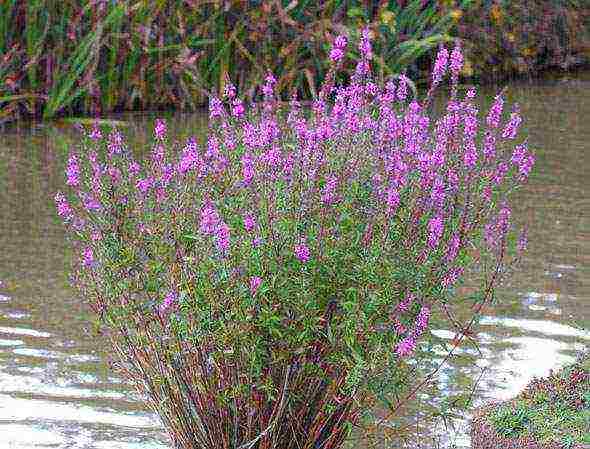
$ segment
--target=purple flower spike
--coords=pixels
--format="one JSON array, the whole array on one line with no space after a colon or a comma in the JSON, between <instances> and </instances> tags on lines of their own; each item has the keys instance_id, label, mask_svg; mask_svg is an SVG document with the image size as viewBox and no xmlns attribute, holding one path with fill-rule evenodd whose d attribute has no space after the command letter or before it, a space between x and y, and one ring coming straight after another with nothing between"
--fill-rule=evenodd
<instances>
[{"instance_id":1,"label":"purple flower spike","mask_svg":"<svg viewBox=\"0 0 590 449\"><path fill-rule=\"evenodd\" d=\"M163 139L166 135L167 129L165 120L161 119L156 119L155 124L154 132L156 139L160 139L159 140Z\"/></svg>"},{"instance_id":2,"label":"purple flower spike","mask_svg":"<svg viewBox=\"0 0 590 449\"><path fill-rule=\"evenodd\" d=\"M143 179L139 179L136 184L136 187L141 193L146 194L149 189L153 186L153 180L150 178L147 178Z\"/></svg>"},{"instance_id":3,"label":"purple flower spike","mask_svg":"<svg viewBox=\"0 0 590 449\"><path fill-rule=\"evenodd\" d=\"M301 262L306 263L310 260L310 251L308 247L307 247L305 243L302 243L295 246L295 254L296 256Z\"/></svg>"},{"instance_id":4,"label":"purple flower spike","mask_svg":"<svg viewBox=\"0 0 590 449\"><path fill-rule=\"evenodd\" d=\"M519 107L516 103L513 107L513 112L511 113L509 122L506 125L502 133L502 138L507 139L514 139L516 136L519 127L522 121L519 111Z\"/></svg>"},{"instance_id":5,"label":"purple flower spike","mask_svg":"<svg viewBox=\"0 0 590 449\"><path fill-rule=\"evenodd\" d=\"M252 297L253 296L255 295L258 289L262 283L262 278L257 276L254 276L250 278L249 282L249 286Z\"/></svg>"},{"instance_id":6,"label":"purple flower spike","mask_svg":"<svg viewBox=\"0 0 590 449\"><path fill-rule=\"evenodd\" d=\"M251 214L247 214L244 218L244 226L247 232L252 232L256 226L256 222L254 216Z\"/></svg>"},{"instance_id":7,"label":"purple flower spike","mask_svg":"<svg viewBox=\"0 0 590 449\"><path fill-rule=\"evenodd\" d=\"M230 232L228 225L222 222L217 229L215 235L215 242L216 246L219 250L224 252L229 250L230 244Z\"/></svg>"},{"instance_id":8,"label":"purple flower spike","mask_svg":"<svg viewBox=\"0 0 590 449\"><path fill-rule=\"evenodd\" d=\"M457 43L451 54L450 59L450 68L453 78L458 78L463 65L463 57L460 45L461 44Z\"/></svg>"},{"instance_id":9,"label":"purple flower spike","mask_svg":"<svg viewBox=\"0 0 590 449\"><path fill-rule=\"evenodd\" d=\"M130 163L128 167L128 171L130 175L135 177L138 176L139 172L140 172L141 168L140 164L134 161Z\"/></svg>"},{"instance_id":10,"label":"purple flower spike","mask_svg":"<svg viewBox=\"0 0 590 449\"><path fill-rule=\"evenodd\" d=\"M433 249L437 247L440 239L442 236L444 227L443 220L441 216L436 216L429 221L428 226L429 234L428 241L428 245Z\"/></svg>"},{"instance_id":11,"label":"purple flower spike","mask_svg":"<svg viewBox=\"0 0 590 449\"><path fill-rule=\"evenodd\" d=\"M415 339L411 336L407 336L397 345L396 350L397 355L402 358L410 356L414 352L416 344Z\"/></svg>"},{"instance_id":12,"label":"purple flower spike","mask_svg":"<svg viewBox=\"0 0 590 449\"><path fill-rule=\"evenodd\" d=\"M87 247L82 251L83 265L86 267L91 267L94 261L94 257L93 252L91 247Z\"/></svg>"},{"instance_id":13,"label":"purple flower spike","mask_svg":"<svg viewBox=\"0 0 590 449\"><path fill-rule=\"evenodd\" d=\"M221 220L218 213L210 203L205 205L201 212L200 217L200 222L199 226L200 232L206 235L213 235L216 231L219 225Z\"/></svg>"},{"instance_id":14,"label":"purple flower spike","mask_svg":"<svg viewBox=\"0 0 590 449\"><path fill-rule=\"evenodd\" d=\"M438 85L441 81L446 71L447 67L447 63L449 58L449 54L447 49L442 46L437 55L432 75L433 83L434 86Z\"/></svg>"},{"instance_id":15,"label":"purple flower spike","mask_svg":"<svg viewBox=\"0 0 590 449\"><path fill-rule=\"evenodd\" d=\"M67 201L63 193L59 192L55 194L55 201L58 213L59 216L67 219L71 218L72 214L72 210Z\"/></svg>"},{"instance_id":16,"label":"purple flower spike","mask_svg":"<svg viewBox=\"0 0 590 449\"><path fill-rule=\"evenodd\" d=\"M67 181L66 179L66 184L70 186L77 187L79 186L79 181L80 169L78 163L78 159L76 155L72 154L68 160L68 163L66 171Z\"/></svg>"},{"instance_id":17,"label":"purple flower spike","mask_svg":"<svg viewBox=\"0 0 590 449\"><path fill-rule=\"evenodd\" d=\"M169 309L172 305L172 304L176 302L178 298L178 294L174 291L170 291L166 296L161 304L160 303L159 309L161 313L162 313Z\"/></svg>"}]
</instances>

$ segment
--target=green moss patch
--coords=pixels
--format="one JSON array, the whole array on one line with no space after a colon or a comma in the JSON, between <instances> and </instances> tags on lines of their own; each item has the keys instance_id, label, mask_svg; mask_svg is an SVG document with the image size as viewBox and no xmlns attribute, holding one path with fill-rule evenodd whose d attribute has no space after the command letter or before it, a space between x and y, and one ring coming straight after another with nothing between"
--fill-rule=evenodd
<instances>
[{"instance_id":1,"label":"green moss patch","mask_svg":"<svg viewBox=\"0 0 590 449\"><path fill-rule=\"evenodd\" d=\"M573 364L557 372L551 372L549 376L541 379L537 378L533 379L521 394L512 400L503 403L491 404L475 412L471 431L473 449L503 448L561 448L565 449L590 448L590 353L587 353Z\"/></svg>"}]
</instances>

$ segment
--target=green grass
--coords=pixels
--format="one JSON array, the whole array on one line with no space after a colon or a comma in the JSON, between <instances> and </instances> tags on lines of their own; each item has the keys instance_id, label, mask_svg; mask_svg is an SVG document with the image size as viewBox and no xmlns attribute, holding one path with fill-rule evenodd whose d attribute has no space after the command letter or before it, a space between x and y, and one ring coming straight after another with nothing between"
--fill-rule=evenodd
<instances>
[{"instance_id":1,"label":"green grass","mask_svg":"<svg viewBox=\"0 0 590 449\"><path fill-rule=\"evenodd\" d=\"M572 447L577 443L590 443L590 355L582 359L568 367L543 379L536 379L516 398L495 408L488 416L497 433L505 437L530 437L545 443L551 442L560 444L564 447Z\"/></svg>"}]
</instances>

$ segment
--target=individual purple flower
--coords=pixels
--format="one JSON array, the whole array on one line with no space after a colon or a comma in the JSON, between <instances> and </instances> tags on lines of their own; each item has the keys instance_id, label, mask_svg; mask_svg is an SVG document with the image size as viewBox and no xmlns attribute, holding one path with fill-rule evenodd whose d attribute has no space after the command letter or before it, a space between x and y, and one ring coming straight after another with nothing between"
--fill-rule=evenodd
<instances>
[{"instance_id":1,"label":"individual purple flower","mask_svg":"<svg viewBox=\"0 0 590 449\"><path fill-rule=\"evenodd\" d=\"M461 50L460 44L461 43L457 42L451 54L450 59L450 69L452 76L454 79L458 78L462 68L463 64L463 56Z\"/></svg>"},{"instance_id":2,"label":"individual purple flower","mask_svg":"<svg viewBox=\"0 0 590 449\"><path fill-rule=\"evenodd\" d=\"M79 186L79 182L80 170L77 155L73 154L69 157L66 172L67 179L66 184L70 186L77 187Z\"/></svg>"},{"instance_id":3,"label":"individual purple flower","mask_svg":"<svg viewBox=\"0 0 590 449\"><path fill-rule=\"evenodd\" d=\"M134 177L138 176L139 172L140 174L141 167L139 163L135 161L134 161L129 164L128 169L129 174Z\"/></svg>"},{"instance_id":4,"label":"individual purple flower","mask_svg":"<svg viewBox=\"0 0 590 449\"><path fill-rule=\"evenodd\" d=\"M231 115L236 118L238 118L238 119L243 117L245 112L245 108L243 102L238 98L236 98L232 101L231 106Z\"/></svg>"},{"instance_id":5,"label":"individual purple flower","mask_svg":"<svg viewBox=\"0 0 590 449\"><path fill-rule=\"evenodd\" d=\"M88 194L84 194L82 198L84 207L87 211L100 210L102 207L99 201L91 195Z\"/></svg>"},{"instance_id":6,"label":"individual purple flower","mask_svg":"<svg viewBox=\"0 0 590 449\"><path fill-rule=\"evenodd\" d=\"M93 264L94 260L94 256L93 251L91 247L87 246L82 252L83 265L86 267L91 267Z\"/></svg>"},{"instance_id":7,"label":"individual purple flower","mask_svg":"<svg viewBox=\"0 0 590 449\"><path fill-rule=\"evenodd\" d=\"M505 162L502 162L498 164L498 165L492 179L495 185L500 185L509 169L509 164Z\"/></svg>"},{"instance_id":8,"label":"individual purple flower","mask_svg":"<svg viewBox=\"0 0 590 449\"><path fill-rule=\"evenodd\" d=\"M215 209L211 203L207 203L201 211L200 215L200 219L199 228L200 232L206 235L214 235L221 222L221 219L218 213Z\"/></svg>"},{"instance_id":9,"label":"individual purple flower","mask_svg":"<svg viewBox=\"0 0 590 449\"><path fill-rule=\"evenodd\" d=\"M153 179L151 178L145 178L143 179L139 179L136 183L136 187L141 193L145 194L147 193L149 189L153 187Z\"/></svg>"},{"instance_id":10,"label":"individual purple flower","mask_svg":"<svg viewBox=\"0 0 590 449\"><path fill-rule=\"evenodd\" d=\"M463 273L464 269L463 267L454 267L446 273L445 274L441 282L441 285L445 288L447 288L455 284L459 278L460 278Z\"/></svg>"},{"instance_id":11,"label":"individual purple flower","mask_svg":"<svg viewBox=\"0 0 590 449\"><path fill-rule=\"evenodd\" d=\"M93 128L89 136L92 140L99 140L102 138L102 134L98 124L98 122L95 122L93 126Z\"/></svg>"},{"instance_id":12,"label":"individual purple flower","mask_svg":"<svg viewBox=\"0 0 590 449\"><path fill-rule=\"evenodd\" d=\"M456 257L458 253L460 246L460 238L459 234L455 232L451 237L448 244L447 251L445 256L445 260L447 264L451 263Z\"/></svg>"},{"instance_id":13,"label":"individual purple flower","mask_svg":"<svg viewBox=\"0 0 590 449\"><path fill-rule=\"evenodd\" d=\"M440 176L437 176L434 181L432 186L430 198L435 207L440 208L443 206L446 197L445 186L443 180Z\"/></svg>"},{"instance_id":14,"label":"individual purple flower","mask_svg":"<svg viewBox=\"0 0 590 449\"><path fill-rule=\"evenodd\" d=\"M533 155L528 151L527 142L516 146L513 152L511 159L512 164L518 167L519 173L521 176L521 180L526 180L534 164L535 159Z\"/></svg>"},{"instance_id":15,"label":"individual purple flower","mask_svg":"<svg viewBox=\"0 0 590 449\"><path fill-rule=\"evenodd\" d=\"M260 237L255 237L252 242L252 246L255 248L261 246L263 242L262 238Z\"/></svg>"},{"instance_id":16,"label":"individual purple flower","mask_svg":"<svg viewBox=\"0 0 590 449\"><path fill-rule=\"evenodd\" d=\"M485 132L484 141L483 153L485 158L487 162L491 162L495 156L496 152L496 139L493 133L492 134L489 130Z\"/></svg>"},{"instance_id":17,"label":"individual purple flower","mask_svg":"<svg viewBox=\"0 0 590 449\"><path fill-rule=\"evenodd\" d=\"M91 240L95 241L99 241L102 239L102 235L100 231L98 230L93 230L91 234Z\"/></svg>"},{"instance_id":18,"label":"individual purple flower","mask_svg":"<svg viewBox=\"0 0 590 449\"><path fill-rule=\"evenodd\" d=\"M387 189L386 196L386 200L385 198L387 209L387 214L390 215L394 213L397 209L400 203L400 197L399 193L395 187L391 186Z\"/></svg>"},{"instance_id":19,"label":"individual purple flower","mask_svg":"<svg viewBox=\"0 0 590 449\"><path fill-rule=\"evenodd\" d=\"M363 58L368 60L372 58L372 50L370 36L370 31L368 27L365 27L361 33L361 38L359 44L359 52Z\"/></svg>"},{"instance_id":20,"label":"individual purple flower","mask_svg":"<svg viewBox=\"0 0 590 449\"><path fill-rule=\"evenodd\" d=\"M477 162L478 158L476 147L473 145L468 145L463 156L463 158L464 166L468 169L473 169L477 166Z\"/></svg>"},{"instance_id":21,"label":"individual purple flower","mask_svg":"<svg viewBox=\"0 0 590 449\"><path fill-rule=\"evenodd\" d=\"M332 62L335 63L339 62L343 58L345 53L344 52L341 48L333 47L330 51L329 57Z\"/></svg>"},{"instance_id":22,"label":"individual purple flower","mask_svg":"<svg viewBox=\"0 0 590 449\"><path fill-rule=\"evenodd\" d=\"M109 134L109 138L108 142L107 147L109 151L109 157L113 157L114 154L120 154L122 150L123 142L122 136L120 132L116 129Z\"/></svg>"},{"instance_id":23,"label":"individual purple flower","mask_svg":"<svg viewBox=\"0 0 590 449\"><path fill-rule=\"evenodd\" d=\"M228 80L225 84L223 93L224 99L230 100L234 98L236 94L236 89L234 85L230 82Z\"/></svg>"},{"instance_id":24,"label":"individual purple flower","mask_svg":"<svg viewBox=\"0 0 590 449\"><path fill-rule=\"evenodd\" d=\"M434 67L432 72L432 76L433 86L438 85L441 81L446 71L449 56L449 52L445 47L441 47L438 52L437 55Z\"/></svg>"},{"instance_id":25,"label":"individual purple flower","mask_svg":"<svg viewBox=\"0 0 590 449\"><path fill-rule=\"evenodd\" d=\"M249 278L249 286L251 295L254 296L262 283L262 278L258 276L254 276Z\"/></svg>"},{"instance_id":26,"label":"individual purple flower","mask_svg":"<svg viewBox=\"0 0 590 449\"><path fill-rule=\"evenodd\" d=\"M430 248L435 249L438 245L439 241L442 236L444 228L444 224L443 221L442 216L438 215L429 220L428 229L429 233L428 240L428 244Z\"/></svg>"},{"instance_id":27,"label":"individual purple flower","mask_svg":"<svg viewBox=\"0 0 590 449\"><path fill-rule=\"evenodd\" d=\"M504 204L500 210L498 216L497 224L496 226L499 233L502 238L507 234L510 225L510 221L511 211L507 204Z\"/></svg>"},{"instance_id":28,"label":"individual purple flower","mask_svg":"<svg viewBox=\"0 0 590 449\"><path fill-rule=\"evenodd\" d=\"M109 167L107 171L108 174L112 181L113 185L117 185L121 182L122 176L120 170L116 167Z\"/></svg>"},{"instance_id":29,"label":"individual purple flower","mask_svg":"<svg viewBox=\"0 0 590 449\"><path fill-rule=\"evenodd\" d=\"M506 125L502 133L502 138L507 139L514 139L516 136L519 127L522 121L522 119L519 112L519 108L517 104L513 105L513 110L510 116L509 122Z\"/></svg>"},{"instance_id":30,"label":"individual purple flower","mask_svg":"<svg viewBox=\"0 0 590 449\"><path fill-rule=\"evenodd\" d=\"M510 220L511 212L507 204L504 204L501 208L497 216L489 221L484 228L484 236L487 244L490 249L494 249L498 248L499 244L504 241L510 225Z\"/></svg>"},{"instance_id":31,"label":"individual purple flower","mask_svg":"<svg viewBox=\"0 0 590 449\"><path fill-rule=\"evenodd\" d=\"M345 48L347 44L347 40L345 36L341 35L340 35L338 36L337 36L334 42L334 47L341 49L343 49Z\"/></svg>"},{"instance_id":32,"label":"individual purple flower","mask_svg":"<svg viewBox=\"0 0 590 449\"><path fill-rule=\"evenodd\" d=\"M212 120L218 117L220 118L223 117L224 113L223 105L219 98L215 97L211 97L209 103L209 118Z\"/></svg>"},{"instance_id":33,"label":"individual purple flower","mask_svg":"<svg viewBox=\"0 0 590 449\"><path fill-rule=\"evenodd\" d=\"M409 79L404 75L403 74L399 76L399 83L397 89L396 95L398 100L401 101L405 101L407 97L407 87Z\"/></svg>"},{"instance_id":34,"label":"individual purple flower","mask_svg":"<svg viewBox=\"0 0 590 449\"><path fill-rule=\"evenodd\" d=\"M228 250L230 246L230 230L227 224L221 222L218 226L215 232L215 242L216 246L219 250L224 252Z\"/></svg>"},{"instance_id":35,"label":"individual purple flower","mask_svg":"<svg viewBox=\"0 0 590 449\"><path fill-rule=\"evenodd\" d=\"M187 140L187 142L183 149L179 163L177 169L179 174L182 175L195 168L199 163L199 156L197 150L197 144L194 138L192 137Z\"/></svg>"},{"instance_id":36,"label":"individual purple flower","mask_svg":"<svg viewBox=\"0 0 590 449\"><path fill-rule=\"evenodd\" d=\"M175 168L173 164L169 163L164 166L162 172L161 178L161 182L164 187L168 186L170 182L173 178L175 174Z\"/></svg>"},{"instance_id":37,"label":"individual purple flower","mask_svg":"<svg viewBox=\"0 0 590 449\"><path fill-rule=\"evenodd\" d=\"M529 153L527 156L522 159L519 165L519 173L521 176L521 181L523 181L527 179L530 172L535 161L535 157L534 155Z\"/></svg>"},{"instance_id":38,"label":"individual purple flower","mask_svg":"<svg viewBox=\"0 0 590 449\"><path fill-rule=\"evenodd\" d=\"M255 173L255 169L254 160L253 156L249 153L247 153L242 156L241 160L242 166L242 176L244 185L249 185L254 177Z\"/></svg>"},{"instance_id":39,"label":"individual purple flower","mask_svg":"<svg viewBox=\"0 0 590 449\"><path fill-rule=\"evenodd\" d=\"M178 298L178 294L174 291L169 291L160 305L159 308L160 313L162 313L169 309L177 300Z\"/></svg>"},{"instance_id":40,"label":"individual purple flower","mask_svg":"<svg viewBox=\"0 0 590 449\"><path fill-rule=\"evenodd\" d=\"M413 294L408 294L396 307L396 311L400 313L406 313L410 310L409 309L415 298Z\"/></svg>"},{"instance_id":41,"label":"individual purple flower","mask_svg":"<svg viewBox=\"0 0 590 449\"><path fill-rule=\"evenodd\" d=\"M244 226L247 232L252 232L256 226L256 222L254 216L251 214L246 214L243 221L244 221Z\"/></svg>"},{"instance_id":42,"label":"individual purple flower","mask_svg":"<svg viewBox=\"0 0 590 449\"><path fill-rule=\"evenodd\" d=\"M262 88L263 94L266 98L269 98L273 96L274 91L274 87L277 81L273 74L270 71L265 78L265 83Z\"/></svg>"},{"instance_id":43,"label":"individual purple flower","mask_svg":"<svg viewBox=\"0 0 590 449\"><path fill-rule=\"evenodd\" d=\"M151 155L151 159L156 166L158 166L162 164L164 160L165 156L165 149L163 145L159 144L155 145L152 151Z\"/></svg>"},{"instance_id":44,"label":"individual purple flower","mask_svg":"<svg viewBox=\"0 0 590 449\"><path fill-rule=\"evenodd\" d=\"M57 212L60 217L67 218L71 218L73 212L67 201L65 197L62 192L57 192L54 199L57 207Z\"/></svg>"},{"instance_id":45,"label":"individual purple flower","mask_svg":"<svg viewBox=\"0 0 590 449\"><path fill-rule=\"evenodd\" d=\"M294 252L295 251L296 256L301 262L306 263L310 260L310 256L311 257L309 248L307 247L305 243L301 243L297 245L296 244Z\"/></svg>"},{"instance_id":46,"label":"individual purple flower","mask_svg":"<svg viewBox=\"0 0 590 449\"><path fill-rule=\"evenodd\" d=\"M322 203L327 204L333 204L336 200L336 191L338 180L337 176L333 175L327 176L326 183L322 189L321 194L321 199Z\"/></svg>"},{"instance_id":47,"label":"individual purple flower","mask_svg":"<svg viewBox=\"0 0 590 449\"><path fill-rule=\"evenodd\" d=\"M410 356L414 351L416 346L416 342L414 336L407 336L398 344L395 351L398 356L404 358Z\"/></svg>"},{"instance_id":48,"label":"individual purple flower","mask_svg":"<svg viewBox=\"0 0 590 449\"><path fill-rule=\"evenodd\" d=\"M524 157L526 157L527 153L527 145L528 144L524 143L516 146L513 152L511 159L511 161L513 164L518 166Z\"/></svg>"},{"instance_id":49,"label":"individual purple flower","mask_svg":"<svg viewBox=\"0 0 590 449\"><path fill-rule=\"evenodd\" d=\"M424 304L421 308L419 313L416 319L414 334L416 336L422 335L426 329L428 325L430 317L430 308Z\"/></svg>"},{"instance_id":50,"label":"individual purple flower","mask_svg":"<svg viewBox=\"0 0 590 449\"><path fill-rule=\"evenodd\" d=\"M155 122L154 134L156 138L156 139L160 140L164 138L166 134L167 130L166 124L165 120L161 119L156 119Z\"/></svg>"},{"instance_id":51,"label":"individual purple flower","mask_svg":"<svg viewBox=\"0 0 590 449\"><path fill-rule=\"evenodd\" d=\"M491 128L496 128L499 126L500 120L502 113L504 101L502 96L499 93L495 98L495 100L487 115L486 120L487 125Z\"/></svg>"}]
</instances>

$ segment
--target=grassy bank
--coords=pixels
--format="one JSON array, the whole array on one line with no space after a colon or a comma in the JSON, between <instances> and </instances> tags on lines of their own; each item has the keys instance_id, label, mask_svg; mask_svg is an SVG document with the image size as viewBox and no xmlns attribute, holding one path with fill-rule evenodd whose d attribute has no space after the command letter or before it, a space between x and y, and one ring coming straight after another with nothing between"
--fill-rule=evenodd
<instances>
[{"instance_id":1,"label":"grassy bank","mask_svg":"<svg viewBox=\"0 0 590 449\"><path fill-rule=\"evenodd\" d=\"M514 399L505 403L493 404L478 411L475 415L472 427L472 441L473 449L509 449L513 448L548 449L569 449L590 447L590 354L587 353L572 365L543 379L535 379Z\"/></svg>"}]
</instances>

